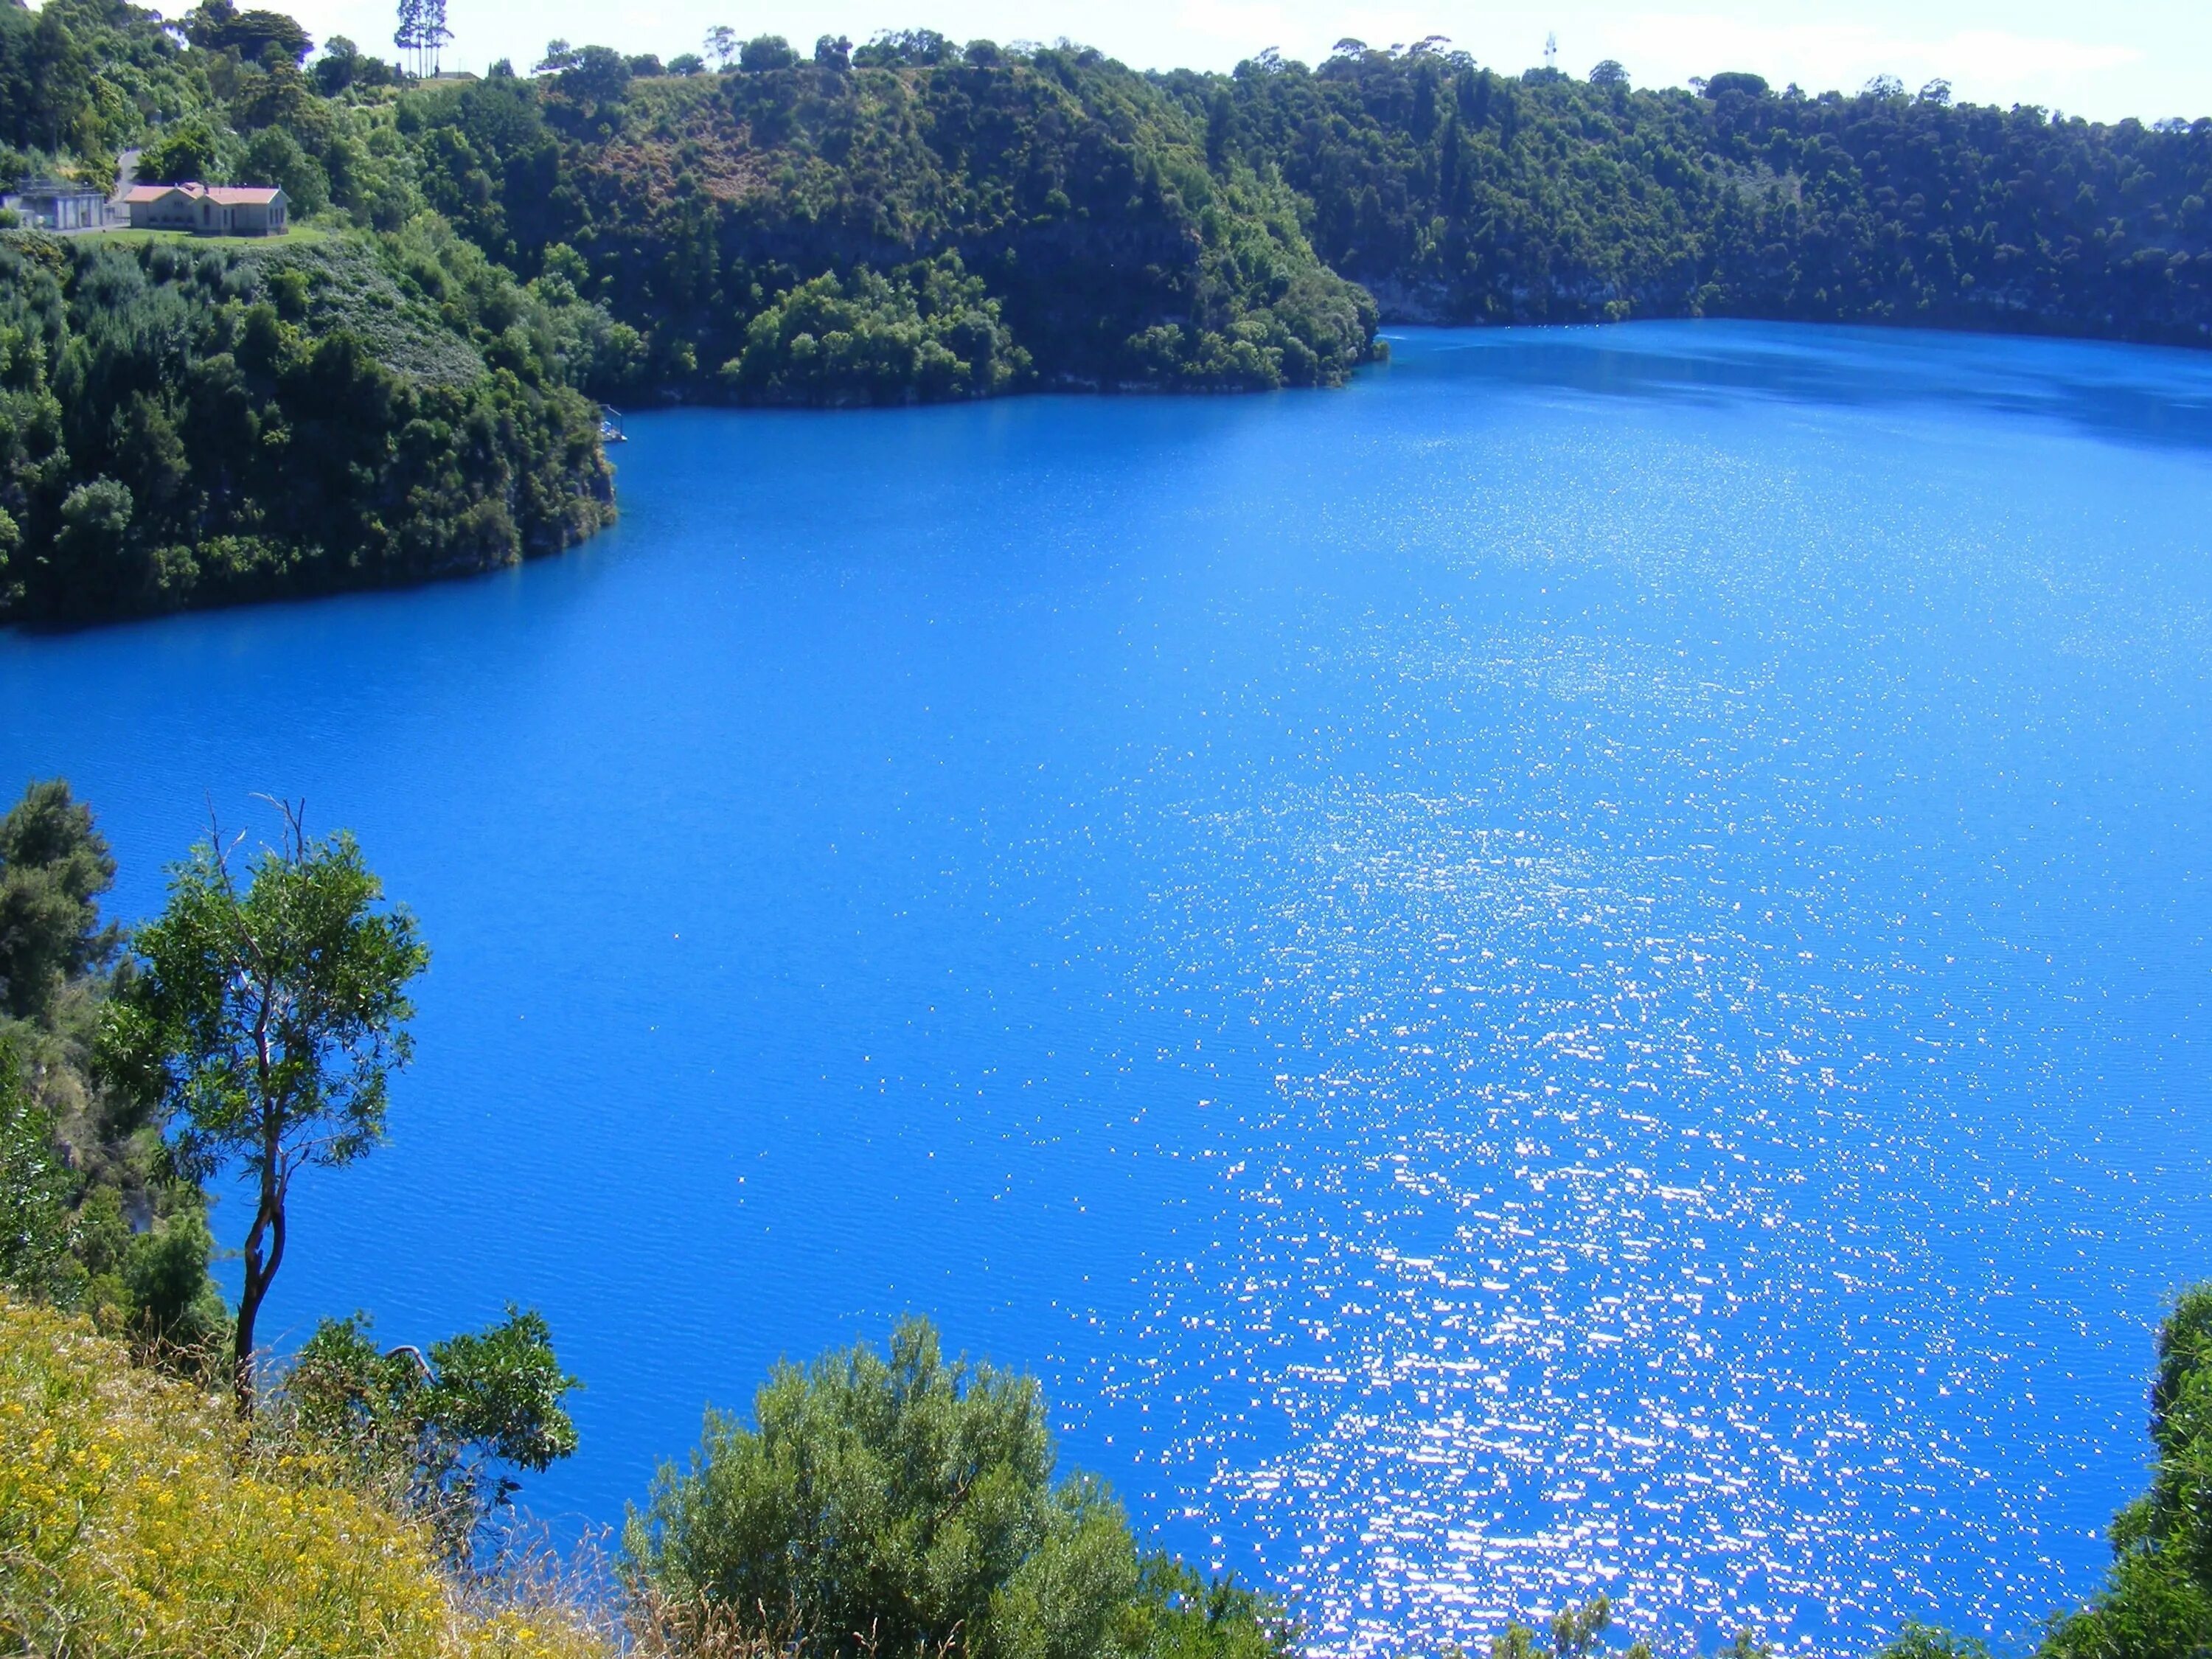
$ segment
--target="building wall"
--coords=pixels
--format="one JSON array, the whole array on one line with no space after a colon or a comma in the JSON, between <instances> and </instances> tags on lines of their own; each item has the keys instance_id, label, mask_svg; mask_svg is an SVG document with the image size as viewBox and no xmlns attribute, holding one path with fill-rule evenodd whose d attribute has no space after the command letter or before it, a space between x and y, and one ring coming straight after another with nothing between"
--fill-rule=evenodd
<instances>
[{"instance_id":1,"label":"building wall","mask_svg":"<svg viewBox=\"0 0 2212 1659\"><path fill-rule=\"evenodd\" d=\"M154 203L132 203L130 207L131 222L133 228L168 228L190 230L198 228L198 222L193 204L184 198L169 198Z\"/></svg>"},{"instance_id":2,"label":"building wall","mask_svg":"<svg viewBox=\"0 0 2212 1659\"><path fill-rule=\"evenodd\" d=\"M88 193L11 195L4 198L4 204L13 209L28 223L42 228L71 230L94 228L103 222L104 198Z\"/></svg>"},{"instance_id":3,"label":"building wall","mask_svg":"<svg viewBox=\"0 0 2212 1659\"><path fill-rule=\"evenodd\" d=\"M222 204L202 198L170 197L149 203L132 203L130 208L130 222L134 228L178 229L201 234L282 234L288 229L288 216L282 204Z\"/></svg>"}]
</instances>

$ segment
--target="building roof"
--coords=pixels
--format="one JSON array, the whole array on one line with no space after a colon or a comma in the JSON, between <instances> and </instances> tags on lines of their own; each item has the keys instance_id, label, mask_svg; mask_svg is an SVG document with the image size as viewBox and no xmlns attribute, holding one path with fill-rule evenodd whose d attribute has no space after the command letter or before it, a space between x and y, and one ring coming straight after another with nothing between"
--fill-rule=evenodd
<instances>
[{"instance_id":1,"label":"building roof","mask_svg":"<svg viewBox=\"0 0 2212 1659\"><path fill-rule=\"evenodd\" d=\"M15 197L99 196L102 193L95 187L47 179L25 179L8 193Z\"/></svg>"},{"instance_id":2,"label":"building roof","mask_svg":"<svg viewBox=\"0 0 2212 1659\"><path fill-rule=\"evenodd\" d=\"M206 186L193 181L173 185L136 185L123 198L126 203L153 203L175 191L193 199L204 198L220 205L264 205L271 204L283 193L279 188L258 186Z\"/></svg>"}]
</instances>

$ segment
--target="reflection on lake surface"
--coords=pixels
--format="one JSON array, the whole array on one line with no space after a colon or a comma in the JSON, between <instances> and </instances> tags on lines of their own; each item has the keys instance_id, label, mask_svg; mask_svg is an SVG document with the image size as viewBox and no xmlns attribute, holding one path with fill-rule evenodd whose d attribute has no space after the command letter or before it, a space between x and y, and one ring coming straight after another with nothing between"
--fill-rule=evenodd
<instances>
[{"instance_id":1,"label":"reflection on lake surface","mask_svg":"<svg viewBox=\"0 0 2212 1659\"><path fill-rule=\"evenodd\" d=\"M158 864L258 789L306 795L313 822L350 824L437 949L388 1150L304 1193L272 1327L362 1304L400 1341L534 1301L583 1376L583 1455L530 1489L540 1510L612 1521L713 1401L741 1407L765 1365L927 1310L955 1344L1039 1372L1079 1463L1103 1471L1167 1543L1282 1587L1328 1651L1431 1651L1602 1583L1639 1629L1723 1638L1740 1620L1827 1652L1919 1615L2014 1637L2097 1580L2109 1513L2141 1482L2151 1326L2175 1288L2212 1270L2206 874L2212 590L2212 359L2075 343L1707 324L1413 336L1350 392L1234 399L1065 399L837 416L684 412L631 421L620 529L563 560L462 586L0 642L0 756L11 776L65 770L100 811L125 862L124 913L158 904Z\"/></svg>"}]
</instances>

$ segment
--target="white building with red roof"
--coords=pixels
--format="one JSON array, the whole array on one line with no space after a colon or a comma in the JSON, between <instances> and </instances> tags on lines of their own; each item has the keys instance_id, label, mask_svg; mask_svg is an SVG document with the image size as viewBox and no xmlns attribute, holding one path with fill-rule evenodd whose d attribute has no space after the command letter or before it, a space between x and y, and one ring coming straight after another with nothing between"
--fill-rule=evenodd
<instances>
[{"instance_id":1,"label":"white building with red roof","mask_svg":"<svg viewBox=\"0 0 2212 1659\"><path fill-rule=\"evenodd\" d=\"M288 199L280 187L210 185L189 182L172 185L144 184L133 185L124 197L132 228L178 230L208 235L270 235L285 234L289 228Z\"/></svg>"}]
</instances>

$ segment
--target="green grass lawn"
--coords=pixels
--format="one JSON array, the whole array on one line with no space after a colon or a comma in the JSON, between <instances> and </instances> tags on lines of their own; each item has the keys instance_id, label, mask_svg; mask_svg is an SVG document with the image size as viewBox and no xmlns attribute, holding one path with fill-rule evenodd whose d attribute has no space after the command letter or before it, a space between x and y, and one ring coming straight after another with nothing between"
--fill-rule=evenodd
<instances>
[{"instance_id":1,"label":"green grass lawn","mask_svg":"<svg viewBox=\"0 0 2212 1659\"><path fill-rule=\"evenodd\" d=\"M113 228L78 234L98 236L119 245L136 246L155 241L169 241L201 246L244 247L295 244L310 244L329 240L330 231L309 226L295 226L282 235L249 235L242 236L204 235L178 230Z\"/></svg>"}]
</instances>

